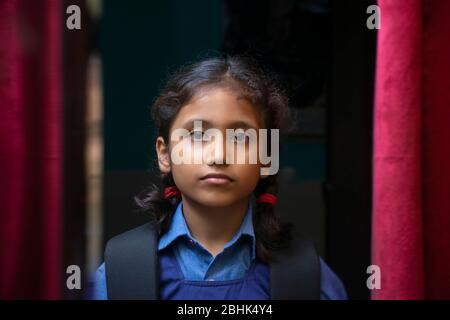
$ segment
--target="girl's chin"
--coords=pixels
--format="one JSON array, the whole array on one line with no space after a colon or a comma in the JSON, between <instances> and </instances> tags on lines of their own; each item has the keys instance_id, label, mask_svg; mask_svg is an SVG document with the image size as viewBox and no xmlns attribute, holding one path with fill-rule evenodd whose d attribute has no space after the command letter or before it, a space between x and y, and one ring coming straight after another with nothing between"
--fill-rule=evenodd
<instances>
[{"instance_id":1,"label":"girl's chin","mask_svg":"<svg viewBox=\"0 0 450 320\"><path fill-rule=\"evenodd\" d=\"M223 207L230 206L237 203L237 202L242 201L241 197L237 197L236 195L231 195L226 193L218 194L217 192L209 193L203 193L202 191L202 193L196 196L195 199L198 203L204 206L213 207Z\"/></svg>"}]
</instances>

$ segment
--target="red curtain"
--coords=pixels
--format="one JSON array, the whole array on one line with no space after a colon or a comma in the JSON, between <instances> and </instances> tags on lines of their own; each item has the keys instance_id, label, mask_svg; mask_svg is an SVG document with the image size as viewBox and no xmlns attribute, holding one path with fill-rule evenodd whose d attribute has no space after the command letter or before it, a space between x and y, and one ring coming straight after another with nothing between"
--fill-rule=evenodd
<instances>
[{"instance_id":1,"label":"red curtain","mask_svg":"<svg viewBox=\"0 0 450 320\"><path fill-rule=\"evenodd\" d=\"M57 0L5 0L0 2L0 184L0 299L28 298L53 299L60 297L61 275L61 253L60 249L61 205L62 124L61 85L61 30L63 26L61 1Z\"/></svg>"},{"instance_id":2,"label":"red curtain","mask_svg":"<svg viewBox=\"0 0 450 320\"><path fill-rule=\"evenodd\" d=\"M378 34L377 65L374 122L374 175L372 261L381 268L381 289L372 291L373 299L450 299L450 80L450 21L448 17L450 10L450 1L434 0L379 0L378 4L381 11L381 28Z\"/></svg>"}]
</instances>

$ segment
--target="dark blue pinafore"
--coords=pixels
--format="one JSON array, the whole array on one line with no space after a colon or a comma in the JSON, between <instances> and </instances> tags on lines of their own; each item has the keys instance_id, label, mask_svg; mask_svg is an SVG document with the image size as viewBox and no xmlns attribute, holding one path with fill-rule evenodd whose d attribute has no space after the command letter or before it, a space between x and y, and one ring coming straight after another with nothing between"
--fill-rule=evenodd
<instances>
[{"instance_id":1,"label":"dark blue pinafore","mask_svg":"<svg viewBox=\"0 0 450 320\"><path fill-rule=\"evenodd\" d=\"M244 277L241 279L221 281L185 280L177 260L171 249L159 253L160 293L160 299L175 300L270 300L270 283L269 279L270 275L268 265L257 258L253 260Z\"/></svg>"}]
</instances>

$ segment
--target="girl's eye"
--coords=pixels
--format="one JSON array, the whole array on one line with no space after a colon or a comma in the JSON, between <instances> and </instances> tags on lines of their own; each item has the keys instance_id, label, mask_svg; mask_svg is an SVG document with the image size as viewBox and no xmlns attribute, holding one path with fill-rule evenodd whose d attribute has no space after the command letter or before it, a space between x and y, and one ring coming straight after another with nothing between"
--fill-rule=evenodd
<instances>
[{"instance_id":1,"label":"girl's eye","mask_svg":"<svg viewBox=\"0 0 450 320\"><path fill-rule=\"evenodd\" d=\"M201 141L203 140L204 132L197 130L195 131L191 131L190 134L192 140L197 141Z\"/></svg>"},{"instance_id":2,"label":"girl's eye","mask_svg":"<svg viewBox=\"0 0 450 320\"><path fill-rule=\"evenodd\" d=\"M234 138L235 142L240 142L240 143L248 141L247 136L244 132L236 132Z\"/></svg>"}]
</instances>

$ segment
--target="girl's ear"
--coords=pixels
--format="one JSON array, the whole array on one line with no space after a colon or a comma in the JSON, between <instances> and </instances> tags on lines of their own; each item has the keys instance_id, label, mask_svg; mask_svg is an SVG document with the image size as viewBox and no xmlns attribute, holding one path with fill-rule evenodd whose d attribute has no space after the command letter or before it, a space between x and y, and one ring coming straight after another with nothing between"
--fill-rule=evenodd
<instances>
[{"instance_id":1,"label":"girl's ear","mask_svg":"<svg viewBox=\"0 0 450 320\"><path fill-rule=\"evenodd\" d=\"M260 179L265 179L269 176L267 175L260 174Z\"/></svg>"},{"instance_id":2,"label":"girl's ear","mask_svg":"<svg viewBox=\"0 0 450 320\"><path fill-rule=\"evenodd\" d=\"M159 136L156 140L155 148L156 148L158 158L158 162L159 168L162 173L169 173L171 170L170 154L169 150L168 145L165 144L163 137Z\"/></svg>"},{"instance_id":3,"label":"girl's ear","mask_svg":"<svg viewBox=\"0 0 450 320\"><path fill-rule=\"evenodd\" d=\"M265 165L261 164L260 167L260 179L265 179L269 177L270 176L266 174L262 174L263 168L268 168L270 167L270 163Z\"/></svg>"},{"instance_id":4,"label":"girl's ear","mask_svg":"<svg viewBox=\"0 0 450 320\"><path fill-rule=\"evenodd\" d=\"M260 179L264 179L268 177L270 175L265 175L261 173L261 168L265 167L263 166L261 167L260 168Z\"/></svg>"}]
</instances>

